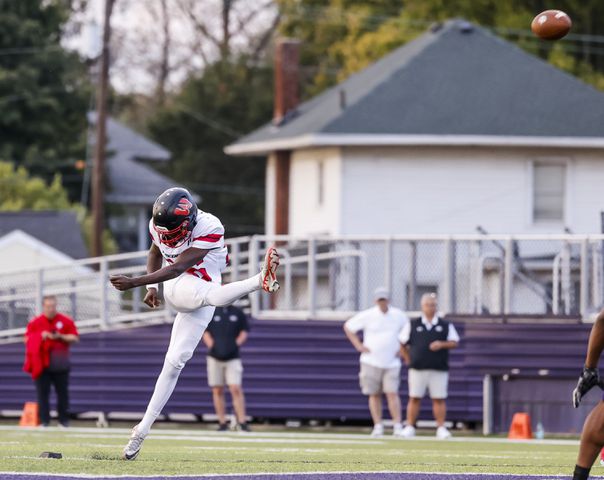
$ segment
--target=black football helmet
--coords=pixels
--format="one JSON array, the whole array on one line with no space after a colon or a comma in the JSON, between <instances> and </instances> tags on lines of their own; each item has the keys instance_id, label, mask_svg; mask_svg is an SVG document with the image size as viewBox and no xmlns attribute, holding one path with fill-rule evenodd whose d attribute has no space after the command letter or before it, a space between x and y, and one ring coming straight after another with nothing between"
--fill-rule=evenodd
<instances>
[{"instance_id":1,"label":"black football helmet","mask_svg":"<svg viewBox=\"0 0 604 480\"><path fill-rule=\"evenodd\" d=\"M195 226L197 217L198 210L195 201L189 191L183 188L175 187L165 191L158 197L154 203L152 216L154 228L158 235L161 242L168 247L175 248L183 244L188 241Z\"/></svg>"}]
</instances>

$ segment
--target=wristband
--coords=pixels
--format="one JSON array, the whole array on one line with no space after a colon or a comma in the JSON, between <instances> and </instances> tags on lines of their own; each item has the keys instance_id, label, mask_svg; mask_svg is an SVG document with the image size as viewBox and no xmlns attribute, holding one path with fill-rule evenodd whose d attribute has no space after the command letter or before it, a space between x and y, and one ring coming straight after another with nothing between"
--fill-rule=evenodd
<instances>
[{"instance_id":1,"label":"wristband","mask_svg":"<svg viewBox=\"0 0 604 480\"><path fill-rule=\"evenodd\" d=\"M152 288L159 290L157 282L153 284L149 284L145 285L146 290L148 291Z\"/></svg>"}]
</instances>

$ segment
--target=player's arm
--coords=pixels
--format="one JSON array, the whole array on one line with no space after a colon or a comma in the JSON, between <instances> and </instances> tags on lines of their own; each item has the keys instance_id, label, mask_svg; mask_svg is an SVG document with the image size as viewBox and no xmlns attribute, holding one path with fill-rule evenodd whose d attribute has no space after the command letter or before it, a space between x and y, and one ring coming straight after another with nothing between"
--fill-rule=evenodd
<instances>
[{"instance_id":1,"label":"player's arm","mask_svg":"<svg viewBox=\"0 0 604 480\"><path fill-rule=\"evenodd\" d=\"M75 343L79 341L79 336L75 334L64 334L56 333L53 339L61 341L65 343L70 344Z\"/></svg>"},{"instance_id":2,"label":"player's arm","mask_svg":"<svg viewBox=\"0 0 604 480\"><path fill-rule=\"evenodd\" d=\"M246 330L242 330L238 335L236 339L235 339L237 346L241 347L247 340L248 336L248 332Z\"/></svg>"},{"instance_id":3,"label":"player's arm","mask_svg":"<svg viewBox=\"0 0 604 480\"><path fill-rule=\"evenodd\" d=\"M585 394L592 388L597 385L601 386L601 382L598 370L598 365L599 359L604 349L604 309L598 315L590 333L585 364L573 394L573 405L577 408Z\"/></svg>"},{"instance_id":4,"label":"player's arm","mask_svg":"<svg viewBox=\"0 0 604 480\"><path fill-rule=\"evenodd\" d=\"M161 269L163 261L163 258L160 250L156 244L152 243L147 256L147 274L153 273ZM149 284L147 287L147 292L143 300L143 303L152 308L160 307L161 303L158 293L158 284Z\"/></svg>"},{"instance_id":5,"label":"player's arm","mask_svg":"<svg viewBox=\"0 0 604 480\"><path fill-rule=\"evenodd\" d=\"M208 349L212 349L214 344L214 339L209 331L206 330L202 336L202 340L205 345Z\"/></svg>"},{"instance_id":6,"label":"player's arm","mask_svg":"<svg viewBox=\"0 0 604 480\"><path fill-rule=\"evenodd\" d=\"M401 357L404 361L407 366L411 363L411 359L409 351L409 347L406 345L401 344L400 349L400 355Z\"/></svg>"},{"instance_id":7,"label":"player's arm","mask_svg":"<svg viewBox=\"0 0 604 480\"><path fill-rule=\"evenodd\" d=\"M209 250L193 248L189 248L179 255L174 263L166 266L158 270L148 274L136 277L129 277L121 275L115 275L110 277L110 281L116 289L122 291L141 286L151 284L155 284L175 278L179 276L195 265L201 262Z\"/></svg>"},{"instance_id":8,"label":"player's arm","mask_svg":"<svg viewBox=\"0 0 604 480\"><path fill-rule=\"evenodd\" d=\"M344 325L343 329L346 336L358 352L361 353L369 352L368 348L364 346L359 337L356 333L350 330Z\"/></svg>"}]
</instances>

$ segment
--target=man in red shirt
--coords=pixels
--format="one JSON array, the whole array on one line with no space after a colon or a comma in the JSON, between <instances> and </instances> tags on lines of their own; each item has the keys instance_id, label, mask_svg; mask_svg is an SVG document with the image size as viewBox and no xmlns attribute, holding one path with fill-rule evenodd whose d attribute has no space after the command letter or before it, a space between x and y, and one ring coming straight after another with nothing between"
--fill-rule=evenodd
<instances>
[{"instance_id":1,"label":"man in red shirt","mask_svg":"<svg viewBox=\"0 0 604 480\"><path fill-rule=\"evenodd\" d=\"M49 295L43 298L42 307L43 313L30 321L27 327L24 340L26 344L26 361L24 370L30 373L35 381L38 400L40 420L43 426L48 426L50 421L50 412L49 399L51 385L54 385L57 396L57 405L59 424L66 428L69 423L69 402L68 389L70 365L69 352L70 344L79 341L78 331L72 319L62 314L57 312L57 300L55 296Z\"/></svg>"}]
</instances>

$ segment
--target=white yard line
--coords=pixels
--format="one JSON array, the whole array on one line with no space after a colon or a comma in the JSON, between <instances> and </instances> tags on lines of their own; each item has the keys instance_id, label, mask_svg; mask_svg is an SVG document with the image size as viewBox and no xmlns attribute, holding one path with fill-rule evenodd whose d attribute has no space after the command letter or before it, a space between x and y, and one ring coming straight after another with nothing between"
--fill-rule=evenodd
<instances>
[{"instance_id":1,"label":"white yard line","mask_svg":"<svg viewBox=\"0 0 604 480\"><path fill-rule=\"evenodd\" d=\"M274 439L280 441L284 439L309 439L360 440L359 444L370 444L388 441L404 442L405 440L392 438L388 435L378 439L371 439L366 434L290 432L270 432L232 433L214 432L201 430L154 429L148 438L174 439L175 436L185 439L202 438L206 441L246 441L243 439ZM47 434L59 432L66 435L87 433L93 434L98 438L116 438L130 435L132 429L118 428L108 428L107 429L72 427L67 430L53 427L43 429L12 426L0 426L0 431ZM579 440L565 439L530 440L509 440L505 438L481 437L453 437L446 442L474 443L515 444L575 446L579 445ZM439 441L433 436L418 436L411 440L418 441Z\"/></svg>"},{"instance_id":2,"label":"white yard line","mask_svg":"<svg viewBox=\"0 0 604 480\"><path fill-rule=\"evenodd\" d=\"M416 471L412 472L390 471L363 471L359 472L329 471L317 471L313 472L282 472L278 473L224 474L194 474L172 475L175 478L212 478L221 477L242 478L276 476L286 476L290 475L307 476L319 475L370 474L419 474L436 476L441 476L462 475L475 477L479 479L482 476L496 476L511 477L515 476L557 478L568 478L568 475L551 475L529 474L495 473L473 473L461 472L455 473L451 472L447 473L421 472ZM0 475L27 476L38 476L84 478L159 478L169 477L171 475L115 475L67 474L46 473L42 472L25 473L23 472L0 472Z\"/></svg>"}]
</instances>

